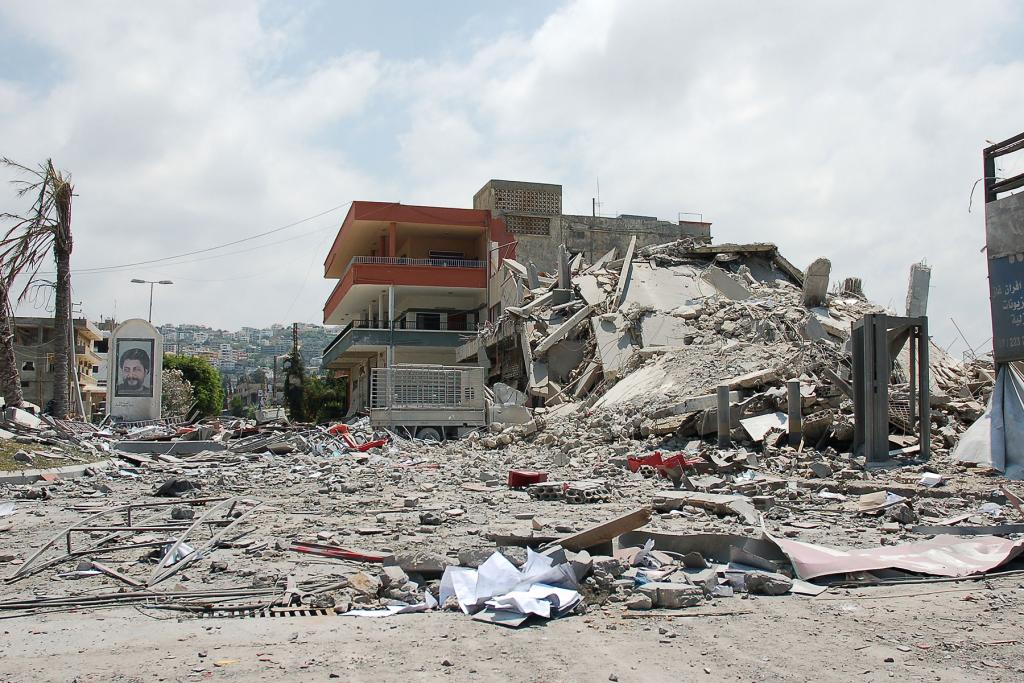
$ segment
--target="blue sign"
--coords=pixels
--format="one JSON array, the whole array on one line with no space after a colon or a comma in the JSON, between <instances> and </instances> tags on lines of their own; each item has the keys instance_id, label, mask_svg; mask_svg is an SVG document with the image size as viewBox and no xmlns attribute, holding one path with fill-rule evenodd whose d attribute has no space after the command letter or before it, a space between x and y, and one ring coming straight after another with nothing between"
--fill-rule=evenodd
<instances>
[{"instance_id":1,"label":"blue sign","mask_svg":"<svg viewBox=\"0 0 1024 683\"><path fill-rule=\"evenodd\" d=\"M1024 257L1013 256L988 259L991 308L993 327L993 350L994 360L1001 363L1019 360L1024 360Z\"/></svg>"}]
</instances>

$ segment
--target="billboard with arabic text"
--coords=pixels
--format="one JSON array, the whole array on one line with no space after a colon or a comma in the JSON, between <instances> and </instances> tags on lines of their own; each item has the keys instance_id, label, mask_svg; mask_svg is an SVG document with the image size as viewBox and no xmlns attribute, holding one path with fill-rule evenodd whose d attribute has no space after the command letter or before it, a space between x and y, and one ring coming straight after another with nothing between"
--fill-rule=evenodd
<instances>
[{"instance_id":1,"label":"billboard with arabic text","mask_svg":"<svg viewBox=\"0 0 1024 683\"><path fill-rule=\"evenodd\" d=\"M1001 363L1024 359L1024 256L1014 255L988 259L993 329L993 338L994 360Z\"/></svg>"}]
</instances>

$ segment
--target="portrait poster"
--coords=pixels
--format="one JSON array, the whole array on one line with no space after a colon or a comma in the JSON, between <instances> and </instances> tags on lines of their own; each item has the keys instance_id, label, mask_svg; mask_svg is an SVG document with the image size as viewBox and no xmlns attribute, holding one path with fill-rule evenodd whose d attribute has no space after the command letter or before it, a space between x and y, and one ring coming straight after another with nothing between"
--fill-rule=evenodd
<instances>
[{"instance_id":1,"label":"portrait poster","mask_svg":"<svg viewBox=\"0 0 1024 683\"><path fill-rule=\"evenodd\" d=\"M126 338L117 340L116 345L115 387L114 392L114 397L142 397L151 398L153 394L154 339L138 339Z\"/></svg>"}]
</instances>

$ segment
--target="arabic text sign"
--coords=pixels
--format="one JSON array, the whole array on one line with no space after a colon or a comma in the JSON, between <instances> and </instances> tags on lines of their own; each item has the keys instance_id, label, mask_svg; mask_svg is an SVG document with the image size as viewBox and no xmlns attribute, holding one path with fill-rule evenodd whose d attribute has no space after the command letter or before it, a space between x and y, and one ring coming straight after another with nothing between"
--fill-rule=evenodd
<instances>
[{"instance_id":1,"label":"arabic text sign","mask_svg":"<svg viewBox=\"0 0 1024 683\"><path fill-rule=\"evenodd\" d=\"M990 292L993 327L993 348L995 362L1007 362L1017 360L1024 360L1024 258L1012 256L989 259L989 274Z\"/></svg>"}]
</instances>

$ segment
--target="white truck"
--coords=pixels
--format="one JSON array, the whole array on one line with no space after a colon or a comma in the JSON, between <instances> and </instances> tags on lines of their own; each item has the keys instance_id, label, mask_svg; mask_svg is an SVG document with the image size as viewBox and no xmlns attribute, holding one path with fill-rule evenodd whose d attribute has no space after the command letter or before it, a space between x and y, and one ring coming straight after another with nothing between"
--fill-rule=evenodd
<instances>
[{"instance_id":1,"label":"white truck","mask_svg":"<svg viewBox=\"0 0 1024 683\"><path fill-rule=\"evenodd\" d=\"M397 365L390 367L373 369L371 373L370 392L370 425L389 429L401 435L407 435L426 440L438 441L458 437L488 424L488 403L485 390L485 369L480 367L428 365Z\"/></svg>"}]
</instances>

